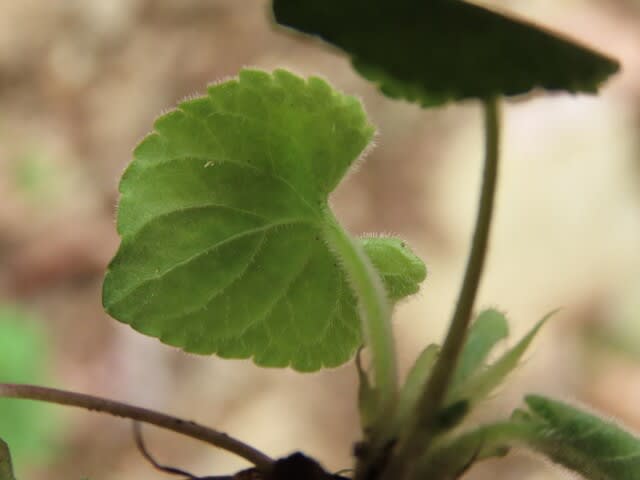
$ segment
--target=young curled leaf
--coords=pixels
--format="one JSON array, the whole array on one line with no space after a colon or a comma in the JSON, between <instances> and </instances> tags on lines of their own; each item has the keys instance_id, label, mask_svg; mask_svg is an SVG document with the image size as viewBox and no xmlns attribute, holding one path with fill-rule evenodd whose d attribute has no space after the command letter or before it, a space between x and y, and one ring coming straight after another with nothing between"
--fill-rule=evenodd
<instances>
[{"instance_id":1,"label":"young curled leaf","mask_svg":"<svg viewBox=\"0 0 640 480\"><path fill-rule=\"evenodd\" d=\"M238 78L209 87L207 95L186 101L156 121L155 131L142 141L122 178L117 223L122 242L108 269L103 288L103 304L109 314L137 330L192 353L215 354L227 358L252 358L258 365L309 371L338 366L351 358L362 341L355 299L339 259L327 245L326 226L334 221L328 205L328 197L375 133L358 100L333 90L324 80L313 77L306 80L281 69L270 74L259 70L243 70ZM394 239L372 238L363 241L364 250L377 269L393 301L413 292L426 273L419 259Z\"/></svg>"},{"instance_id":2,"label":"young curled leaf","mask_svg":"<svg viewBox=\"0 0 640 480\"><path fill-rule=\"evenodd\" d=\"M363 237L362 242L364 250L372 261L374 267L382 274L382 278L389 300L396 301L416 293L421 282L426 278L427 272L424 263L409 249L404 241L394 237Z\"/></svg>"},{"instance_id":3,"label":"young curled leaf","mask_svg":"<svg viewBox=\"0 0 640 480\"><path fill-rule=\"evenodd\" d=\"M520 415L520 421L528 422L532 434L528 436L527 445L558 463L590 480L637 480L640 470L640 438L620 428L614 423L561 402L536 395L529 395L525 400L531 414L526 420Z\"/></svg>"},{"instance_id":4,"label":"young curled leaf","mask_svg":"<svg viewBox=\"0 0 640 480\"><path fill-rule=\"evenodd\" d=\"M533 24L460 0L273 0L273 9L276 21L282 25L316 36L341 49L350 57L354 66L364 77L378 85L383 94L393 98L400 98L426 106L435 105L451 100L523 94L535 88L594 93L606 78L619 69L617 62L601 54Z\"/></svg>"}]
</instances>

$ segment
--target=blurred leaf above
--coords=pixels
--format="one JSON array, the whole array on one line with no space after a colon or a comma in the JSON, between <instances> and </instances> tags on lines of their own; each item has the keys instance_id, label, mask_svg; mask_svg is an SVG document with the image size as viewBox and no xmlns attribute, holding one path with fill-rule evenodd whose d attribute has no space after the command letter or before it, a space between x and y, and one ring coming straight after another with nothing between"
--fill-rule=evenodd
<instances>
[{"instance_id":1,"label":"blurred leaf above","mask_svg":"<svg viewBox=\"0 0 640 480\"><path fill-rule=\"evenodd\" d=\"M460 0L305 0L274 0L275 19L281 24L317 36L342 49L351 57L354 66L363 76L377 84L383 93L393 98L402 98L425 106L436 105L449 100L523 94L534 88L594 93L605 79L619 68L617 62L539 27Z\"/></svg>"}]
</instances>

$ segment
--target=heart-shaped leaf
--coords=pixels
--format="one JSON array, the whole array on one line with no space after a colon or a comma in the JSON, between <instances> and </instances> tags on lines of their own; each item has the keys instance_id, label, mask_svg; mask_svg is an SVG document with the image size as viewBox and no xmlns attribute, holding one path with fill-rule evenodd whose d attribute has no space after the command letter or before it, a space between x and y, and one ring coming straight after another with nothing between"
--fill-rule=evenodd
<instances>
[{"instance_id":1,"label":"heart-shaped leaf","mask_svg":"<svg viewBox=\"0 0 640 480\"><path fill-rule=\"evenodd\" d=\"M616 62L591 50L527 22L499 14L488 9L459 0L273 0L273 8L276 21L283 25L317 36L343 50L351 57L354 67L365 77L378 85L383 93L394 98L401 98L427 106L453 100L522 94L536 88L574 92L595 92L601 83L619 68Z\"/></svg>"},{"instance_id":2,"label":"heart-shaped leaf","mask_svg":"<svg viewBox=\"0 0 640 480\"><path fill-rule=\"evenodd\" d=\"M310 370L339 365L352 357L362 338L355 300L338 257L328 248L324 231L333 218L328 206L328 196L375 133L357 99L338 93L320 78L303 79L280 69L271 74L255 70L243 70L237 79L210 87L206 96L190 100L156 121L155 131L138 146L120 184L121 197L118 212L118 229L123 241L107 272L103 292L104 307L112 316L151 336L190 352L233 358L253 358L258 365ZM379 272L392 300L414 292L426 273L424 266L398 239L368 238L361 244Z\"/></svg>"}]
</instances>

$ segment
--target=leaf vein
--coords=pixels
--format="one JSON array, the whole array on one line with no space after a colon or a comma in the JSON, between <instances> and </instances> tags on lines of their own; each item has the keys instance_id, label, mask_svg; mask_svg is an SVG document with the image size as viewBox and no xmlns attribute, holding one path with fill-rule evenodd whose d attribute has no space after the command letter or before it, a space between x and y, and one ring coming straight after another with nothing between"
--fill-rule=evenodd
<instances>
[{"instance_id":1,"label":"leaf vein","mask_svg":"<svg viewBox=\"0 0 640 480\"><path fill-rule=\"evenodd\" d=\"M179 267L186 265L231 242L256 234L271 230L281 226L308 223L306 220L294 219L287 219L279 222L275 222L256 228L244 230L240 233L230 236L214 244L179 262L173 264L165 270L154 275L146 277L145 279L128 290L119 298L113 302L113 306L125 300L147 284L161 279Z\"/></svg>"}]
</instances>

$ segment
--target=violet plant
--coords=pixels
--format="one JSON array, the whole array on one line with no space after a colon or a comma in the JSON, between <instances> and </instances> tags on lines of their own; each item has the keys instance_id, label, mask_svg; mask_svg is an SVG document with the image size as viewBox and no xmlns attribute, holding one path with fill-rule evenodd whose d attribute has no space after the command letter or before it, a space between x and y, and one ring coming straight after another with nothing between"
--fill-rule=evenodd
<instances>
[{"instance_id":1,"label":"violet plant","mask_svg":"<svg viewBox=\"0 0 640 480\"><path fill-rule=\"evenodd\" d=\"M274 21L298 33L315 36L347 54L357 72L376 84L384 95L430 108L452 101L479 99L484 110L485 164L474 234L464 279L445 340L426 347L403 383L397 378L392 326L393 304L416 292L427 274L424 264L401 239L390 237L353 237L341 226L329 207L328 197L369 144L375 131L357 98L338 92L319 77L302 78L285 70L242 70L237 78L208 87L206 95L186 101L154 123L154 131L141 142L121 180L117 227L122 242L104 280L103 303L107 313L142 333L192 353L251 359L258 365L308 372L341 365L357 357L362 438L354 447L354 480L452 480L461 477L473 464L487 458L504 455L513 447L526 447L591 480L633 480L640 469L640 440L611 422L561 402L536 395L526 396L522 407L498 422L460 427L466 416L501 384L518 363L549 315L497 359L489 360L492 349L509 334L506 316L493 308L474 315L475 299L485 260L499 168L501 98L541 90L594 93L620 67L614 60L528 23L461 0L273 0ZM228 479L250 472L257 478L275 480L346 478L326 472L311 455L299 453L276 460L223 433L152 411L84 395L26 385L1 384L0 396L36 399L88 408L158 425L205 441L248 459L255 466ZM13 480L7 450L0 449L0 480ZM369 350L371 370L361 366L359 348ZM187 472L159 465L141 448L158 469L187 476Z\"/></svg>"}]
</instances>

